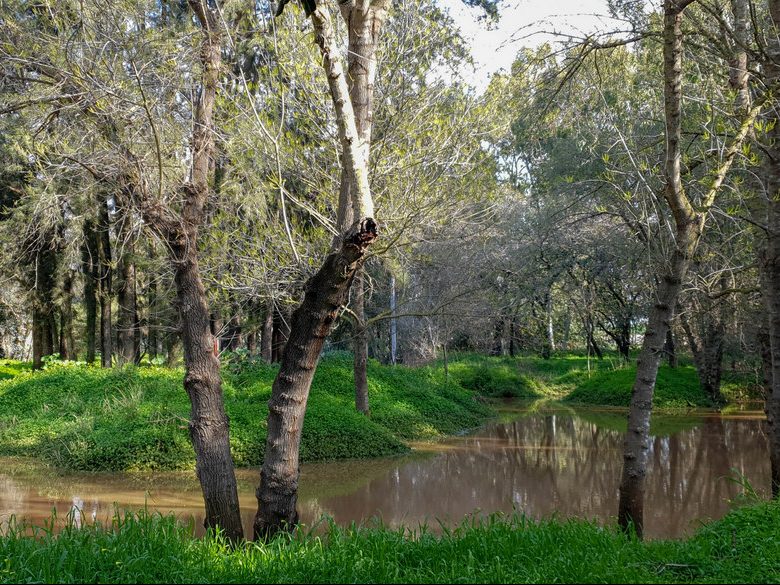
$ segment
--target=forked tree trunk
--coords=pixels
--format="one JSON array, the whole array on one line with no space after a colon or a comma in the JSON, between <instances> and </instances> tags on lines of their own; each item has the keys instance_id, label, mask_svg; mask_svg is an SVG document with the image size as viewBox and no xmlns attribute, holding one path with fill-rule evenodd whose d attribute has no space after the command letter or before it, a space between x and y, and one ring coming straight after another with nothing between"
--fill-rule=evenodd
<instances>
[{"instance_id":1,"label":"forked tree trunk","mask_svg":"<svg viewBox=\"0 0 780 585\"><path fill-rule=\"evenodd\" d=\"M236 542L244 538L234 468L230 450L228 417L225 411L218 358L215 351L206 294L198 267L197 248L199 226L204 222L206 204L209 192L209 177L213 168L214 142L213 118L221 64L221 49L218 13L210 8L206 0L188 0L201 26L200 62L202 66L201 87L194 105L193 120L191 181L182 186L184 201L181 216L158 204L144 199L142 210L144 218L167 242L169 255L174 271L185 366L184 387L191 401L190 434L196 456L196 469L205 501L205 526L209 529L220 528L229 540Z\"/></svg>"},{"instance_id":2,"label":"forked tree trunk","mask_svg":"<svg viewBox=\"0 0 780 585\"><path fill-rule=\"evenodd\" d=\"M650 420L655 383L666 335L682 283L686 276L705 224L706 216L758 112L758 108L751 109L724 155L701 202L695 207L684 193L681 177L681 131L682 35L681 26L683 9L693 0L664 0L664 83L666 148L664 168L665 189L664 196L671 210L675 224L675 245L665 273L658 284L639 358L628 418L628 427L624 444L624 463L619 493L618 523L626 531L632 523L639 538L643 533L643 509Z\"/></svg>"},{"instance_id":3,"label":"forked tree trunk","mask_svg":"<svg viewBox=\"0 0 780 585\"><path fill-rule=\"evenodd\" d=\"M257 493L258 509L254 522L254 539L268 539L281 530L290 529L297 523L298 515L296 508L299 473L299 446L307 400L315 369L324 343L342 307L347 301L349 291L356 273L361 267L366 250L377 236L377 225L373 218L373 202L368 182L368 165L359 138L353 105L344 72L339 59L328 7L321 2L310 15L314 26L316 41L320 49L334 107L342 148L343 171L351 176L347 179L355 189L349 194L352 216L356 220L348 230L343 231L318 272L307 283L303 302L293 314L290 337L283 354L280 370L274 382L270 401L265 456ZM375 0L342 5L348 26L360 26L361 19L368 21L375 36L379 34L388 0ZM340 198L339 218L348 216L344 205L350 202ZM374 59L363 65L368 73L375 68ZM374 79L368 74L362 79Z\"/></svg>"}]
</instances>

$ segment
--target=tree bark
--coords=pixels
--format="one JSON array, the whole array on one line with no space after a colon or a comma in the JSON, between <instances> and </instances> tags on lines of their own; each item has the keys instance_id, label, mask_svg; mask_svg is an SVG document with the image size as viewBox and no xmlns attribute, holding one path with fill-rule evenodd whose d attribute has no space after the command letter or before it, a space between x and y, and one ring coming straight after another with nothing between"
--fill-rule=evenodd
<instances>
[{"instance_id":1,"label":"tree bark","mask_svg":"<svg viewBox=\"0 0 780 585\"><path fill-rule=\"evenodd\" d=\"M367 249L377 236L377 224L373 218L373 202L368 182L368 161L361 145L349 88L339 58L328 7L320 3L311 15L316 41L320 49L334 107L342 148L342 170L350 175L350 184L356 187L350 194L351 210L356 222L334 242L334 251L329 254L320 270L307 283L303 302L293 314L290 338L285 348L279 373L274 381L269 408L267 442L260 484L257 490L258 509L254 522L255 539L268 539L281 530L293 528L299 518L296 508L299 471L299 446L304 414L313 375L325 340L347 298L356 273L361 266ZM352 46L352 28L370 30L374 38L378 37L388 0L363 1L340 5L350 30L350 53L358 49ZM372 84L376 63L373 54L352 83ZM366 104L355 104L370 113L371 88L366 88ZM339 217L347 216L346 209L339 209ZM346 206L346 201L341 199L340 207Z\"/></svg>"},{"instance_id":2,"label":"tree bark","mask_svg":"<svg viewBox=\"0 0 780 585\"><path fill-rule=\"evenodd\" d=\"M137 362L140 357L140 333L138 323L135 264L132 258L132 244L126 240L124 244L125 249L119 264L119 272L120 280L117 295L119 313L117 318L118 346L117 350L118 363L122 365Z\"/></svg>"},{"instance_id":3,"label":"tree bark","mask_svg":"<svg viewBox=\"0 0 780 585\"><path fill-rule=\"evenodd\" d=\"M272 300L269 300L264 318L261 339L261 351L262 359L267 363L272 363L273 359L272 345L273 337L273 322L274 304Z\"/></svg>"},{"instance_id":4,"label":"tree bark","mask_svg":"<svg viewBox=\"0 0 780 585\"><path fill-rule=\"evenodd\" d=\"M113 348L112 339L112 316L111 312L112 296L112 259L109 226L108 202L105 197L101 197L98 204L98 235L97 239L98 247L98 283L100 306L100 330L101 364L102 368L111 368Z\"/></svg>"},{"instance_id":5,"label":"tree bark","mask_svg":"<svg viewBox=\"0 0 780 585\"><path fill-rule=\"evenodd\" d=\"M218 14L203 0L188 0L201 26L201 86L194 105L193 120L191 181L182 184L184 202L180 216L169 209L145 199L141 208L144 218L166 241L174 273L185 365L184 387L190 399L191 407L189 430L196 457L196 470L205 501L205 528L210 529L220 528L229 540L236 542L243 538L243 533L234 467L230 451L229 422L224 406L219 364L215 349L215 339L210 330L210 317L205 290L199 270L197 254L199 228L204 221L214 154L214 129L213 118L221 64L221 39Z\"/></svg>"},{"instance_id":6,"label":"tree bark","mask_svg":"<svg viewBox=\"0 0 780 585\"><path fill-rule=\"evenodd\" d=\"M720 391L722 368L723 347L725 338L725 328L722 319L708 313L702 316L705 322L703 335L697 335L685 314L680 314L680 321L692 352L700 383L701 388L714 404L719 405L725 402Z\"/></svg>"},{"instance_id":7,"label":"tree bark","mask_svg":"<svg viewBox=\"0 0 780 585\"><path fill-rule=\"evenodd\" d=\"M206 296L199 270L194 242L198 236L196 226L183 241L179 239L168 242L172 249L179 314L182 326L181 337L184 350L185 373L184 386L191 402L189 431L196 455L196 471L201 485L206 507L205 528L220 527L228 538L235 541L243 537L235 475L229 440L229 420L225 411L221 383L219 361L214 351L214 338L211 334Z\"/></svg>"},{"instance_id":8,"label":"tree bark","mask_svg":"<svg viewBox=\"0 0 780 585\"><path fill-rule=\"evenodd\" d=\"M62 298L60 314L61 315L60 338L60 357L64 360L76 360L77 356L75 348L75 340L73 330L73 309L72 305L73 289L73 281L72 270L67 270L63 280Z\"/></svg>"},{"instance_id":9,"label":"tree bark","mask_svg":"<svg viewBox=\"0 0 780 585\"><path fill-rule=\"evenodd\" d=\"M91 219L87 219L83 226L84 240L82 247L82 266L86 328L85 336L86 340L86 364L93 364L95 359L96 345L97 307L98 252L97 236L94 223Z\"/></svg>"},{"instance_id":10,"label":"tree bark","mask_svg":"<svg viewBox=\"0 0 780 585\"><path fill-rule=\"evenodd\" d=\"M395 316L396 308L396 283L395 276L391 274L390 281L390 309L391 313L390 324L390 352L391 364L395 365L397 362L397 320Z\"/></svg>"},{"instance_id":11,"label":"tree bark","mask_svg":"<svg viewBox=\"0 0 780 585\"><path fill-rule=\"evenodd\" d=\"M365 415L369 415L370 411L369 405L367 371L368 347L367 333L365 324L364 301L364 282L363 271L359 269L352 291L353 310L356 315L354 330L354 355L353 372L355 391L355 406L358 411Z\"/></svg>"},{"instance_id":12,"label":"tree bark","mask_svg":"<svg viewBox=\"0 0 780 585\"><path fill-rule=\"evenodd\" d=\"M722 161L714 174L708 190L696 208L684 193L681 176L681 158L682 34L681 29L682 13L689 0L664 0L664 83L666 148L664 168L664 197L671 210L675 224L675 245L665 273L657 286L654 305L651 311L639 358L628 418L628 428L624 444L624 463L620 489L618 517L619 525L626 531L632 522L639 538L643 532L644 479L646 472L650 419L654 389L667 331L682 283L685 278L703 230L707 214L734 160L752 126L760 107L751 108L732 142L725 151Z\"/></svg>"},{"instance_id":13,"label":"tree bark","mask_svg":"<svg viewBox=\"0 0 780 585\"><path fill-rule=\"evenodd\" d=\"M362 159L368 163L370 156L370 149L373 120L372 106L376 65L376 51L381 20L377 20L372 14L370 9L364 12L359 6L343 12L347 25L349 49L347 56L347 83ZM368 341L365 312L365 280L361 266L356 277L352 296L353 304L352 309L356 316L355 331L353 339L353 351L354 355L353 374L355 389L355 402L357 410L364 414L369 414L367 371ZM352 172L343 172L341 178L348 185L342 185L340 192L357 193L356 174ZM354 213L344 215L338 228L339 233L344 233L350 226L354 217Z\"/></svg>"},{"instance_id":14,"label":"tree bark","mask_svg":"<svg viewBox=\"0 0 780 585\"><path fill-rule=\"evenodd\" d=\"M323 345L342 307L346 302L350 286L367 247L376 236L376 225L372 219L365 219L353 233L346 236L341 250L330 254L317 274L307 282L304 301L292 315L291 337L285 347L279 372L273 384L269 410L267 438L260 485L257 490L258 508L254 523L255 539L268 539L281 530L289 530L298 522L298 514L296 509L299 472L298 458L301 432L310 386Z\"/></svg>"},{"instance_id":15,"label":"tree bark","mask_svg":"<svg viewBox=\"0 0 780 585\"><path fill-rule=\"evenodd\" d=\"M772 368L772 390L766 405L767 420L769 427L769 437L771 468L771 489L773 497L780 497L780 117L776 106L768 117L765 149L764 168L765 187L767 196L767 242L763 264L765 301L769 318L769 332ZM767 87L777 87L780 81L780 0L769 0L769 5L772 28L767 35L767 59L764 65Z\"/></svg>"},{"instance_id":16,"label":"tree bark","mask_svg":"<svg viewBox=\"0 0 780 585\"><path fill-rule=\"evenodd\" d=\"M150 360L154 360L157 357L160 350L159 345L159 338L158 299L158 285L154 275L149 278L147 298L147 314L146 325L147 329L146 350Z\"/></svg>"},{"instance_id":17,"label":"tree bark","mask_svg":"<svg viewBox=\"0 0 780 585\"><path fill-rule=\"evenodd\" d=\"M667 363L670 368L676 368L678 364L678 361L676 352L676 348L674 340L674 336L671 324L668 330L667 330L665 343L664 346L664 351L667 358Z\"/></svg>"}]
</instances>

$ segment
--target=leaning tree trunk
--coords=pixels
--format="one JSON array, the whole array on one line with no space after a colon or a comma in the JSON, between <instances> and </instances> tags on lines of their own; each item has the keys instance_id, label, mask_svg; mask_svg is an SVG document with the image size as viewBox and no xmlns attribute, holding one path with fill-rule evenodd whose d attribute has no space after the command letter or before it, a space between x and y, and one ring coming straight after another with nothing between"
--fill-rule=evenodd
<instances>
[{"instance_id":1,"label":"leaning tree trunk","mask_svg":"<svg viewBox=\"0 0 780 585\"><path fill-rule=\"evenodd\" d=\"M637 365L637 373L633 389L628 419L628 426L624 446L624 464L619 494L618 522L625 530L632 522L640 539L643 529L644 482L646 472L649 441L649 431L654 389L661 358L664 354L664 347L675 304L690 264L690 260L696 247L703 222L699 219L682 225L676 232L677 241L670 270L662 279L657 289L654 306L651 311Z\"/></svg>"},{"instance_id":2,"label":"leaning tree trunk","mask_svg":"<svg viewBox=\"0 0 780 585\"><path fill-rule=\"evenodd\" d=\"M281 368L273 384L269 410L266 447L260 485L257 490L258 510L254 523L255 538L269 538L281 530L292 528L299 521L296 508L299 471L298 457L302 426L310 387L323 345L342 307L346 303L349 290L367 247L377 235L377 227L373 219L365 219L345 238L342 249L329 255L318 273L307 282L304 300L292 315L291 334L282 356Z\"/></svg>"},{"instance_id":3,"label":"leaning tree trunk","mask_svg":"<svg viewBox=\"0 0 780 585\"><path fill-rule=\"evenodd\" d=\"M269 409L266 448L260 483L257 490L258 509L254 521L254 535L256 539L267 539L282 530L291 529L298 520L296 505L299 473L299 446L307 400L315 370L324 342L347 299L354 277L361 266L367 249L377 236L377 225L373 217L373 202L368 182L368 162L360 143L350 91L339 58L328 7L321 2L310 15L314 26L316 41L320 49L335 110L342 150L343 171L349 174L349 184L355 186L350 195L354 224L344 232L318 272L307 282L304 300L292 316L290 337L283 354L281 366L273 385ZM361 18L369 21L373 34L378 35L388 1L360 2L368 6L365 13L354 4L342 5L348 26L360 27ZM339 217L346 217L345 199L340 199ZM373 59L364 66L370 72L376 67ZM369 74L361 79L374 79Z\"/></svg>"}]
</instances>

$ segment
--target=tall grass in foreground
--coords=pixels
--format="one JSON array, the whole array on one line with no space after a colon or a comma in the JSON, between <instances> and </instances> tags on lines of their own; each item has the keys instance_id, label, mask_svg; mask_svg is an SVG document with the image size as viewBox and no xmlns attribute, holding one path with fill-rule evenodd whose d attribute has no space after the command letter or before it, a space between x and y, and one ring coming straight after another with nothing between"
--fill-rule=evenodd
<instances>
[{"instance_id":1,"label":"tall grass in foreground","mask_svg":"<svg viewBox=\"0 0 780 585\"><path fill-rule=\"evenodd\" d=\"M332 525L324 537L301 533L266 544L248 543L233 550L219 535L195 540L174 518L144 513L117 515L111 527L66 528L58 535L40 528L32 538L27 527L12 524L0 539L0 582L213 583L270 583L293 582L326 583L478 582L485 583L531 582L721 582L780 582L780 505L772 501L734 510L722 520L704 527L690 540L641 543L612 530L581 521L547 521L536 523L516 515L468 522L439 536L422 529L414 532L384 528L339 528Z\"/></svg>"}]
</instances>

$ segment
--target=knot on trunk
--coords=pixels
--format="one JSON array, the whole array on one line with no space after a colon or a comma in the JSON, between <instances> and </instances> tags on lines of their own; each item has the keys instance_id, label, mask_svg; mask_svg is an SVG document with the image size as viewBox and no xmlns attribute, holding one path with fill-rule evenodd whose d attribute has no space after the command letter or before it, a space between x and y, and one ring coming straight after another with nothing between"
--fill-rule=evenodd
<instances>
[{"instance_id":1,"label":"knot on trunk","mask_svg":"<svg viewBox=\"0 0 780 585\"><path fill-rule=\"evenodd\" d=\"M375 240L378 235L378 223L372 218L368 217L361 220L353 225L347 233L344 240L344 247L356 248L358 253L362 255L366 248Z\"/></svg>"}]
</instances>

